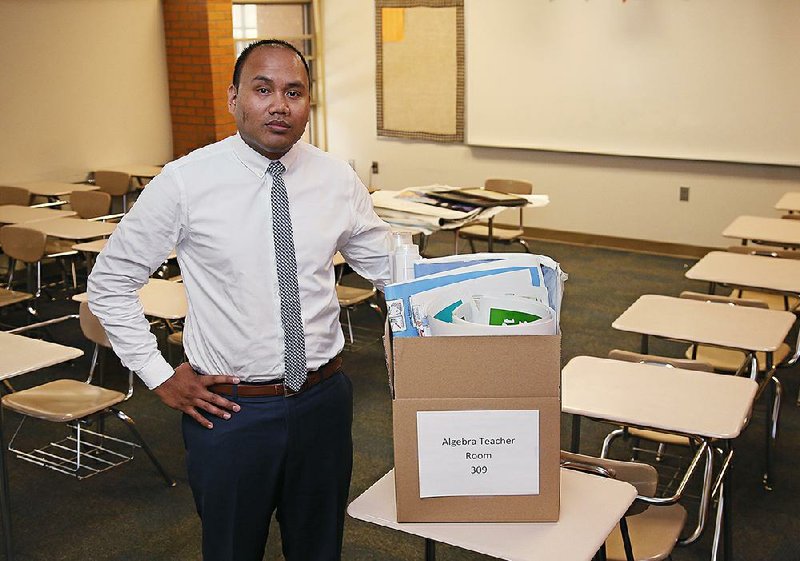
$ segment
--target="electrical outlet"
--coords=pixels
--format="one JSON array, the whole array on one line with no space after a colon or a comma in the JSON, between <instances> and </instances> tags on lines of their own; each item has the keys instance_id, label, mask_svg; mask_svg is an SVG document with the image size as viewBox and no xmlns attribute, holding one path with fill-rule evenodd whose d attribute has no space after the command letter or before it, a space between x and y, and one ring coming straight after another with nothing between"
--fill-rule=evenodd
<instances>
[{"instance_id":1,"label":"electrical outlet","mask_svg":"<svg viewBox=\"0 0 800 561\"><path fill-rule=\"evenodd\" d=\"M371 165L371 172L374 174L378 174L379 172L379 166L377 161L373 161Z\"/></svg>"},{"instance_id":2,"label":"electrical outlet","mask_svg":"<svg viewBox=\"0 0 800 561\"><path fill-rule=\"evenodd\" d=\"M681 186L679 192L679 200L682 201L687 202L689 199L689 187L687 186Z\"/></svg>"}]
</instances>

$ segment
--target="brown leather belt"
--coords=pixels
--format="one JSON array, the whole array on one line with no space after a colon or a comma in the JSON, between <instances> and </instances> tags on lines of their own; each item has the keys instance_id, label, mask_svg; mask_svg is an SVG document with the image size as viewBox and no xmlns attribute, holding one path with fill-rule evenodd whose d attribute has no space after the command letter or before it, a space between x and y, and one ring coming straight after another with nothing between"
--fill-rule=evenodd
<instances>
[{"instance_id":1,"label":"brown leather belt","mask_svg":"<svg viewBox=\"0 0 800 561\"><path fill-rule=\"evenodd\" d=\"M297 392L285 385L282 379L277 382L249 384L245 383L239 384L216 384L209 386L209 391L223 395L235 397L255 397L293 395L300 393L329 378L342 370L342 356L337 356L316 370L308 372L306 381Z\"/></svg>"}]
</instances>

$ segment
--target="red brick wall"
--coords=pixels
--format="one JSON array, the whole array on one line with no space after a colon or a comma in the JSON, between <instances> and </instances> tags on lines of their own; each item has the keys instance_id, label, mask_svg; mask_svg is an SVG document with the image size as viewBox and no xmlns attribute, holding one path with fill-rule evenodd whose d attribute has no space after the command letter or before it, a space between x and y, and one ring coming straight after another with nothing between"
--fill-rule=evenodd
<instances>
[{"instance_id":1,"label":"red brick wall","mask_svg":"<svg viewBox=\"0 0 800 561\"><path fill-rule=\"evenodd\" d=\"M231 0L163 0L164 23L166 43L173 139L173 151L176 158L192 150L228 136L236 131L234 119L228 112L226 91L231 79L235 55L232 33L232 11Z\"/></svg>"}]
</instances>

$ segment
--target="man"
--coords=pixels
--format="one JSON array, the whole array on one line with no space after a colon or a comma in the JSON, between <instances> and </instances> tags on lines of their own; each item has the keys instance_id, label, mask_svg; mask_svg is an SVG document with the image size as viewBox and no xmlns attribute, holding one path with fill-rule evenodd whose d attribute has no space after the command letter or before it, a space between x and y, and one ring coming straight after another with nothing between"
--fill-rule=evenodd
<instances>
[{"instance_id":1,"label":"man","mask_svg":"<svg viewBox=\"0 0 800 561\"><path fill-rule=\"evenodd\" d=\"M253 43L239 55L228 91L228 109L235 117L239 134L203 148L165 166L163 172L149 184L100 254L89 280L90 307L104 325L117 355L169 406L182 411L188 475L203 528L203 553L205 561L262 560L272 511L277 511L286 561L318 561L339 559L352 462L352 385L341 369L339 354L344 344L331 257L339 250L356 271L381 288L388 279L388 226L375 215L368 192L348 165L301 141L310 111L310 79L305 58L288 43L271 40ZM189 304L183 339L188 362L173 370L159 352L135 293L175 246Z\"/></svg>"}]
</instances>

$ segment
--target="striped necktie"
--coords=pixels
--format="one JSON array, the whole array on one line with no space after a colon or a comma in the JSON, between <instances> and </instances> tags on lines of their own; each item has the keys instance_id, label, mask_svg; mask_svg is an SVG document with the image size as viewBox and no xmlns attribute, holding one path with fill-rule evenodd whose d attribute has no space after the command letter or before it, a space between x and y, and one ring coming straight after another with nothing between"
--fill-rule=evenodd
<instances>
[{"instance_id":1,"label":"striped necktie","mask_svg":"<svg viewBox=\"0 0 800 561\"><path fill-rule=\"evenodd\" d=\"M296 257L287 192L282 176L286 167L278 160L269 163L268 171L272 177L271 201L272 205L273 232L279 290L281 319L284 330L285 383L291 390L298 391L306 380L307 375L304 331L299 294Z\"/></svg>"}]
</instances>

